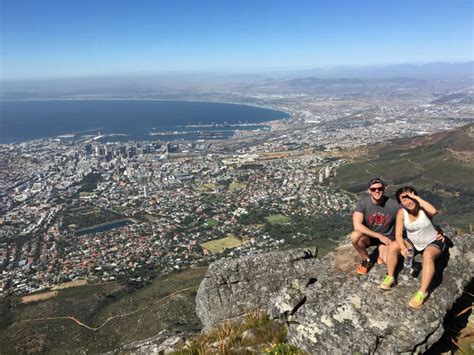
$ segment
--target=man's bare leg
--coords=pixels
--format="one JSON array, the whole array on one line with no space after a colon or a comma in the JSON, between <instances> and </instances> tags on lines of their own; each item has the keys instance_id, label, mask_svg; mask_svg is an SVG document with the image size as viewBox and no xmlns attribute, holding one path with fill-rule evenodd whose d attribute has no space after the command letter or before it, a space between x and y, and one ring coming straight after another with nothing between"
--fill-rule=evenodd
<instances>
[{"instance_id":1,"label":"man's bare leg","mask_svg":"<svg viewBox=\"0 0 474 355\"><path fill-rule=\"evenodd\" d=\"M379 257L385 264L387 263L387 259L389 247L387 245L383 244L382 244L378 246L379 253Z\"/></svg>"},{"instance_id":2,"label":"man's bare leg","mask_svg":"<svg viewBox=\"0 0 474 355\"><path fill-rule=\"evenodd\" d=\"M358 253L362 260L366 260L369 259L369 255L367 251L367 249L370 245L370 241L369 237L360 232L354 230L351 234L351 241L355 249Z\"/></svg>"}]
</instances>

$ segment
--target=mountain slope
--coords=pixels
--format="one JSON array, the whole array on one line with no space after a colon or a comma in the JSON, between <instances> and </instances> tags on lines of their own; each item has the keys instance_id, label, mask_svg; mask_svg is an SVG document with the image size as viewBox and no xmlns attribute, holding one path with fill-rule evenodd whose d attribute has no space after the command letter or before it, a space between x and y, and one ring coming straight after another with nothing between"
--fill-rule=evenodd
<instances>
[{"instance_id":1,"label":"mountain slope","mask_svg":"<svg viewBox=\"0 0 474 355\"><path fill-rule=\"evenodd\" d=\"M338 186L356 193L365 191L367 182L370 178L378 176L384 179L389 185L389 195L394 193L399 186L406 185L413 185L445 212L440 217L440 222L452 224L471 229L474 218L474 187L473 181L474 171L474 124L466 126L453 130L415 138L398 140L369 147L357 160L338 169L337 174L333 181Z\"/></svg>"}]
</instances>

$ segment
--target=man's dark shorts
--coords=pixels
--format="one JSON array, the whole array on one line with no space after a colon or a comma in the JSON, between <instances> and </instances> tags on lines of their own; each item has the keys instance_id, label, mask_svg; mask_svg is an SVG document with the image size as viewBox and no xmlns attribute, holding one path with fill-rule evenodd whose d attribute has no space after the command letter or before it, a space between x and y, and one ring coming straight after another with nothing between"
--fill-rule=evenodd
<instances>
[{"instance_id":1,"label":"man's dark shorts","mask_svg":"<svg viewBox=\"0 0 474 355\"><path fill-rule=\"evenodd\" d=\"M383 244L378 238L369 237L370 243L369 247L370 246L377 246ZM391 235L387 236L390 240L395 241L395 237L394 235Z\"/></svg>"},{"instance_id":2,"label":"man's dark shorts","mask_svg":"<svg viewBox=\"0 0 474 355\"><path fill-rule=\"evenodd\" d=\"M405 238L404 237L404 241L408 242L411 246L412 244L412 249L414 250L415 254L422 253L429 246L433 246L438 248L442 252L445 250L446 246L446 242L441 240L436 239L428 244L427 245L424 250L419 251L415 248L414 248L413 244L409 239Z\"/></svg>"}]
</instances>

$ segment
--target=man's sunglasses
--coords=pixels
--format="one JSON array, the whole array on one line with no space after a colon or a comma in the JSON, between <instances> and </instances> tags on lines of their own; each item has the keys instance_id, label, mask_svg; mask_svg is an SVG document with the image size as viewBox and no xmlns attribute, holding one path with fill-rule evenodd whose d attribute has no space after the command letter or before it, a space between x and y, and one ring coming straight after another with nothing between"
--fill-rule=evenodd
<instances>
[{"instance_id":1,"label":"man's sunglasses","mask_svg":"<svg viewBox=\"0 0 474 355\"><path fill-rule=\"evenodd\" d=\"M380 192L384 191L384 187L378 187L374 188L369 188L369 190L373 192L380 191Z\"/></svg>"}]
</instances>

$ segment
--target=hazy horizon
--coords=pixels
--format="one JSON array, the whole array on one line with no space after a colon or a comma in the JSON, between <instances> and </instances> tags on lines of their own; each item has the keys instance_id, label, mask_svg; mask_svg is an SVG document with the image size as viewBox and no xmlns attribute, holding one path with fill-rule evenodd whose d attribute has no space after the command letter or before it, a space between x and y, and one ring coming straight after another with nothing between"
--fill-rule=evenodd
<instances>
[{"instance_id":1,"label":"hazy horizon","mask_svg":"<svg viewBox=\"0 0 474 355\"><path fill-rule=\"evenodd\" d=\"M405 79L466 81L471 82L474 76L474 62L454 63L441 63L387 65L383 66L353 66L286 71L248 72L237 73L213 72L165 73L141 73L117 75L103 75L78 77L48 78L5 80L0 81L0 95L19 92L32 93L68 93L72 94L78 91L82 93L111 93L124 90L130 93L162 89L178 89L182 90L207 87L213 89L227 85L276 80L289 80L299 78L312 77L327 80L346 78L351 79L371 80L404 78Z\"/></svg>"},{"instance_id":2,"label":"hazy horizon","mask_svg":"<svg viewBox=\"0 0 474 355\"><path fill-rule=\"evenodd\" d=\"M336 65L316 66L305 68L261 70L184 70L180 71L176 70L172 71L134 71L118 73L102 73L83 75L69 75L45 77L41 76L26 78L0 78L1 81L6 82L38 81L47 80L65 80L107 78L120 78L141 77L154 76L174 78L182 76L183 77L243 77L247 76L252 77L260 76L283 77L289 77L293 75L305 75L312 72L319 72L324 77L325 74L332 78L337 77L341 77L348 71L383 69L397 67L418 67L437 65L447 65L451 66L468 65L474 66L474 60L468 60L464 61L438 61L391 63L372 65L368 64L348 65Z\"/></svg>"}]
</instances>

